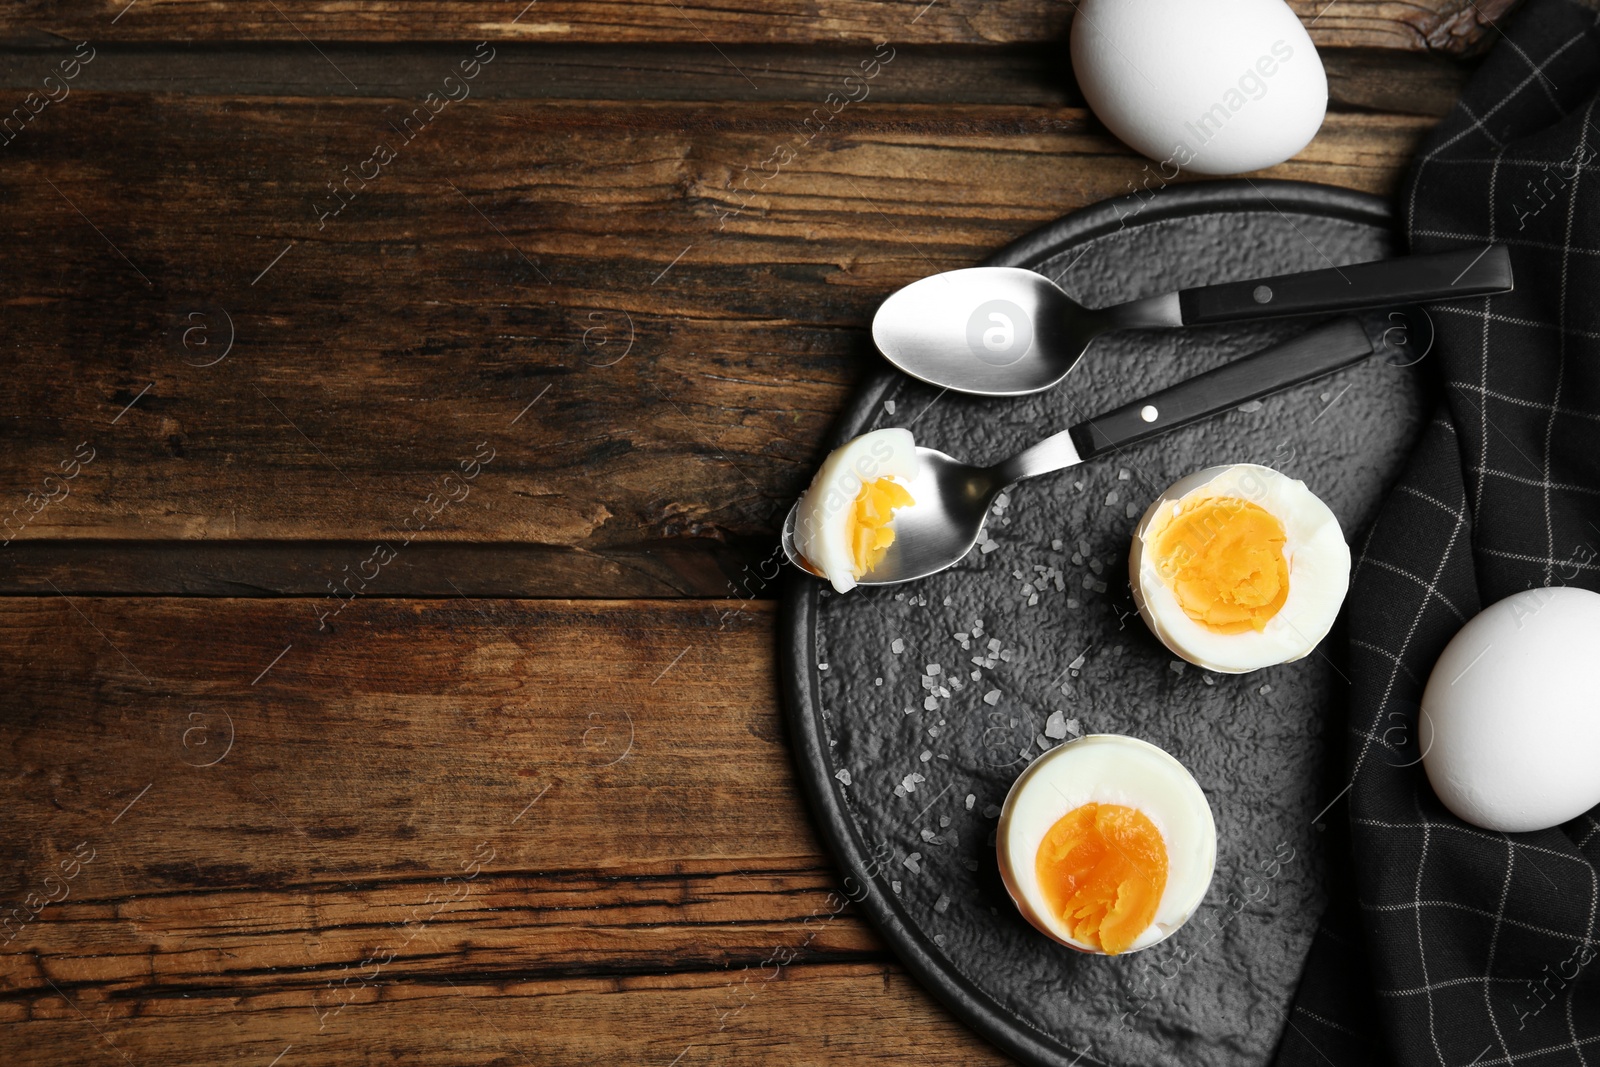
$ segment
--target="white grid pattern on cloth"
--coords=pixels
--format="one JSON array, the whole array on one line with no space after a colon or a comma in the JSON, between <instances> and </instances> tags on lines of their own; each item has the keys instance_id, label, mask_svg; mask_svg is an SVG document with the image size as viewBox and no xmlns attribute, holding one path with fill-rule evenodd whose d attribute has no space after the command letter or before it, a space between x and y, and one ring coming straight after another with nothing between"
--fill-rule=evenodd
<instances>
[{"instance_id":1,"label":"white grid pattern on cloth","mask_svg":"<svg viewBox=\"0 0 1600 1067\"><path fill-rule=\"evenodd\" d=\"M1592 114L1600 79L1600 15L1569 0L1531 0L1515 27L1518 42L1505 37L1417 162L1408 193L1407 232L1417 253L1488 241L1510 247L1519 286L1514 293L1439 308L1438 362L1443 366L1445 417L1429 423L1412 465L1366 539L1353 571L1349 645L1352 673L1350 829L1356 850L1357 901L1388 1051L1402 1067L1526 1067L1589 1062L1600 1034L1600 959L1530 1015L1522 991L1542 961L1557 965L1570 950L1600 948L1600 822L1593 815L1539 834L1496 835L1450 816L1428 787L1423 766L1372 759L1395 709L1415 711L1437 653L1480 606L1539 583L1600 587L1600 559L1562 559L1567 540L1600 540L1600 326L1593 294L1600 285L1600 184L1582 177L1600 164L1563 171L1565 210L1542 209L1518 233L1500 233L1497 210L1508 207L1510 175L1580 157L1600 136ZM1297 1002L1296 1014L1334 1034L1373 1029L1376 1021ZM1400 747L1417 756L1415 736Z\"/></svg>"}]
</instances>

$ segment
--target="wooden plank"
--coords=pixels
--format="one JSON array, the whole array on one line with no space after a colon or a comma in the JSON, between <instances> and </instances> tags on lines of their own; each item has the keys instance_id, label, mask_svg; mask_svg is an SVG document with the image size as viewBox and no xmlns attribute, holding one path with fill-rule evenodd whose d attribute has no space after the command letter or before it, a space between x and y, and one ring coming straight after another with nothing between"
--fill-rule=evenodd
<instances>
[{"instance_id":1,"label":"wooden plank","mask_svg":"<svg viewBox=\"0 0 1600 1067\"><path fill-rule=\"evenodd\" d=\"M787 105L823 99L873 51L870 47L841 45L726 45L720 55L701 43L655 46L512 42L498 44L492 74L478 83L478 99L766 101ZM403 98L416 94L454 54L453 46L398 43L384 47L331 43L318 46L331 63L359 86L355 91L323 64L307 64L303 41L292 44L209 43L205 46L99 45L95 61L81 69L73 91L340 97ZM873 80L867 97L875 102L997 104L1058 108L1084 105L1059 45L962 46L897 44L893 76ZM1382 49L1330 49L1322 57L1329 77L1330 107L1442 116L1458 95L1472 64L1443 56ZM49 47L0 50L0 90L33 91L75 48L56 43ZM754 87L737 72L742 69L758 81Z\"/></svg>"},{"instance_id":2,"label":"wooden plank","mask_svg":"<svg viewBox=\"0 0 1600 1067\"><path fill-rule=\"evenodd\" d=\"M1002 1063L908 982L848 904L802 810L776 703L771 606L684 602L360 601L320 630L308 601L53 598L0 600L0 687L10 698L0 743L12 759L0 795L15 831L0 842L0 1059L80 1063L123 1052L136 1063L213 1063L243 1055L265 1062L293 1043L293 1063L375 1063L422 1055L430 1062L521 1062L506 1042L542 1063L663 1062L752 1062L775 1046L808 1063L878 1047L886 1059Z\"/></svg>"},{"instance_id":3,"label":"wooden plank","mask_svg":"<svg viewBox=\"0 0 1600 1067\"><path fill-rule=\"evenodd\" d=\"M1074 7L1031 0L948 1L884 0L868 4L844 0L782 0L758 5L670 4L592 0L400 0L354 5L317 0L134 0L22 0L0 18L0 38L25 41L45 36L111 41L228 40L299 41L523 40L626 43L683 42L716 45L755 43L878 42L987 44L1066 41ZM1359 47L1464 52L1480 46L1515 0L1419 0L1295 0L1289 5L1308 27L1318 48Z\"/></svg>"},{"instance_id":4,"label":"wooden plank","mask_svg":"<svg viewBox=\"0 0 1600 1067\"><path fill-rule=\"evenodd\" d=\"M764 981L762 971L590 980L425 983L384 977L353 995L350 1005L321 1029L303 994L193 995L180 998L107 1002L67 987L28 1003L29 1017L8 1019L0 1044L36 1063L156 1063L202 1067L234 1061L277 1067L346 1067L353 1064L427 1063L437 1065L563 1067L612 1062L670 1067L767 1066L776 1062L813 1064L1002 1065L1012 1062L942 1011L899 968L885 964L788 966L776 980Z\"/></svg>"},{"instance_id":5,"label":"wooden plank","mask_svg":"<svg viewBox=\"0 0 1600 1067\"><path fill-rule=\"evenodd\" d=\"M809 135L803 106L481 101L449 105L408 142L413 103L81 93L45 110L5 148L10 164L0 171L0 272L17 282L5 294L5 342L14 359L0 405L0 521L15 540L346 541L363 549L294 585L271 573L229 575L262 587L398 594L384 567L417 543L541 546L551 567L530 587L587 596L596 572L612 568L618 593L632 554L667 549L633 592L704 590L768 556L781 517L812 471L829 424L865 363L870 313L887 292L927 272L961 266L1066 211L1128 190L1148 166L1101 132L1080 109L859 103ZM1389 193L1429 120L1376 114L1339 114L1299 158L1265 173ZM9 588L45 591L52 572L0 551ZM396 154L365 186L360 178L381 141ZM796 152L788 166L762 166L783 146Z\"/></svg>"}]
</instances>

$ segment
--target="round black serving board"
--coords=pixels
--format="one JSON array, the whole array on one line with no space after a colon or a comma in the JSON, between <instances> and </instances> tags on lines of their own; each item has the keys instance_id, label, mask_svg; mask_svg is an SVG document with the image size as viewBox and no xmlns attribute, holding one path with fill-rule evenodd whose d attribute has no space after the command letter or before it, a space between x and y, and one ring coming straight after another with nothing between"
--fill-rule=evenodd
<instances>
[{"instance_id":1,"label":"round black serving board","mask_svg":"<svg viewBox=\"0 0 1600 1067\"><path fill-rule=\"evenodd\" d=\"M1336 513L1355 551L1424 422L1422 375L1380 358L1101 460L1013 487L1008 508L987 520L992 548L920 583L835 594L795 571L786 590L783 683L802 783L853 898L910 969L959 1016L1007 1052L1030 1064L1227 1065L1268 1063L1278 1041L1325 898L1329 859L1313 820L1335 796L1345 701L1341 630L1308 659L1242 676L1215 675L1175 660L1134 614L1125 573L1130 534L1147 504L1173 480L1214 463L1259 462L1304 480ZM992 838L999 805L1058 709L1087 733L1130 733L1168 749L1194 773L1212 804L1219 835L1216 875L1201 911L1175 936L1156 948L1115 959L1083 956L1050 942L1022 921L999 880ZM1091 206L1021 239L988 262L1032 268L1055 279L1080 303L1097 306L1192 285L1365 261L1392 253L1389 207L1368 195L1303 183L1229 181L1175 187ZM862 385L837 427L835 445L877 427L911 426L919 443L977 462L993 462L1075 422L1308 328L1307 320L1103 336L1057 390L1018 399L990 400L945 393L887 369ZM931 663L948 697L924 684Z\"/></svg>"}]
</instances>

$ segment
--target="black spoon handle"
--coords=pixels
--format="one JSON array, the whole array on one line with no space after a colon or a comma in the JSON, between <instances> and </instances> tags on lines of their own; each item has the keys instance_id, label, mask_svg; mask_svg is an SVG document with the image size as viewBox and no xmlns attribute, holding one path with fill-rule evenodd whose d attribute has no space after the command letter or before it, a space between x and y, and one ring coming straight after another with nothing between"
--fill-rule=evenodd
<instances>
[{"instance_id":1,"label":"black spoon handle","mask_svg":"<svg viewBox=\"0 0 1600 1067\"><path fill-rule=\"evenodd\" d=\"M1380 261L1268 278L1219 284L1183 290L1178 293L1182 324L1194 325L1447 300L1501 293L1514 288L1509 254L1504 245L1489 245L1439 253L1403 256Z\"/></svg>"},{"instance_id":2,"label":"black spoon handle","mask_svg":"<svg viewBox=\"0 0 1600 1067\"><path fill-rule=\"evenodd\" d=\"M1367 358L1383 343L1381 334L1375 339L1361 319L1344 315L1268 349L1246 356L1156 393L1073 426L1068 430L1082 460L1129 446L1178 427L1227 411L1249 401L1323 376Z\"/></svg>"}]
</instances>

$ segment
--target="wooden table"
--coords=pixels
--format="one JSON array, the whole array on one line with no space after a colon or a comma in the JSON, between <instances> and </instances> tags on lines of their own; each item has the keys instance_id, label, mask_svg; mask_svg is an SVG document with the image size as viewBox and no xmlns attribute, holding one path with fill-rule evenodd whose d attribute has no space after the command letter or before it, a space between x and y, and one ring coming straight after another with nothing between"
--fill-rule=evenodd
<instances>
[{"instance_id":1,"label":"wooden table","mask_svg":"<svg viewBox=\"0 0 1600 1067\"><path fill-rule=\"evenodd\" d=\"M248 1064L1005 1062L920 990L840 898L798 792L776 694L772 558L777 522L814 467L831 419L873 358L865 328L877 300L915 276L966 265L1043 222L1141 183L1144 163L1107 136L1081 105L1064 55L1071 5L1028 0L786 0L751 6L633 0L236 0L22 0L0 15L0 277L4 277L0 586L3 838L0 1060L10 1063ZM1391 192L1419 138L1449 105L1506 3L1295 0L1328 65L1334 101L1319 138L1271 175Z\"/></svg>"}]
</instances>

